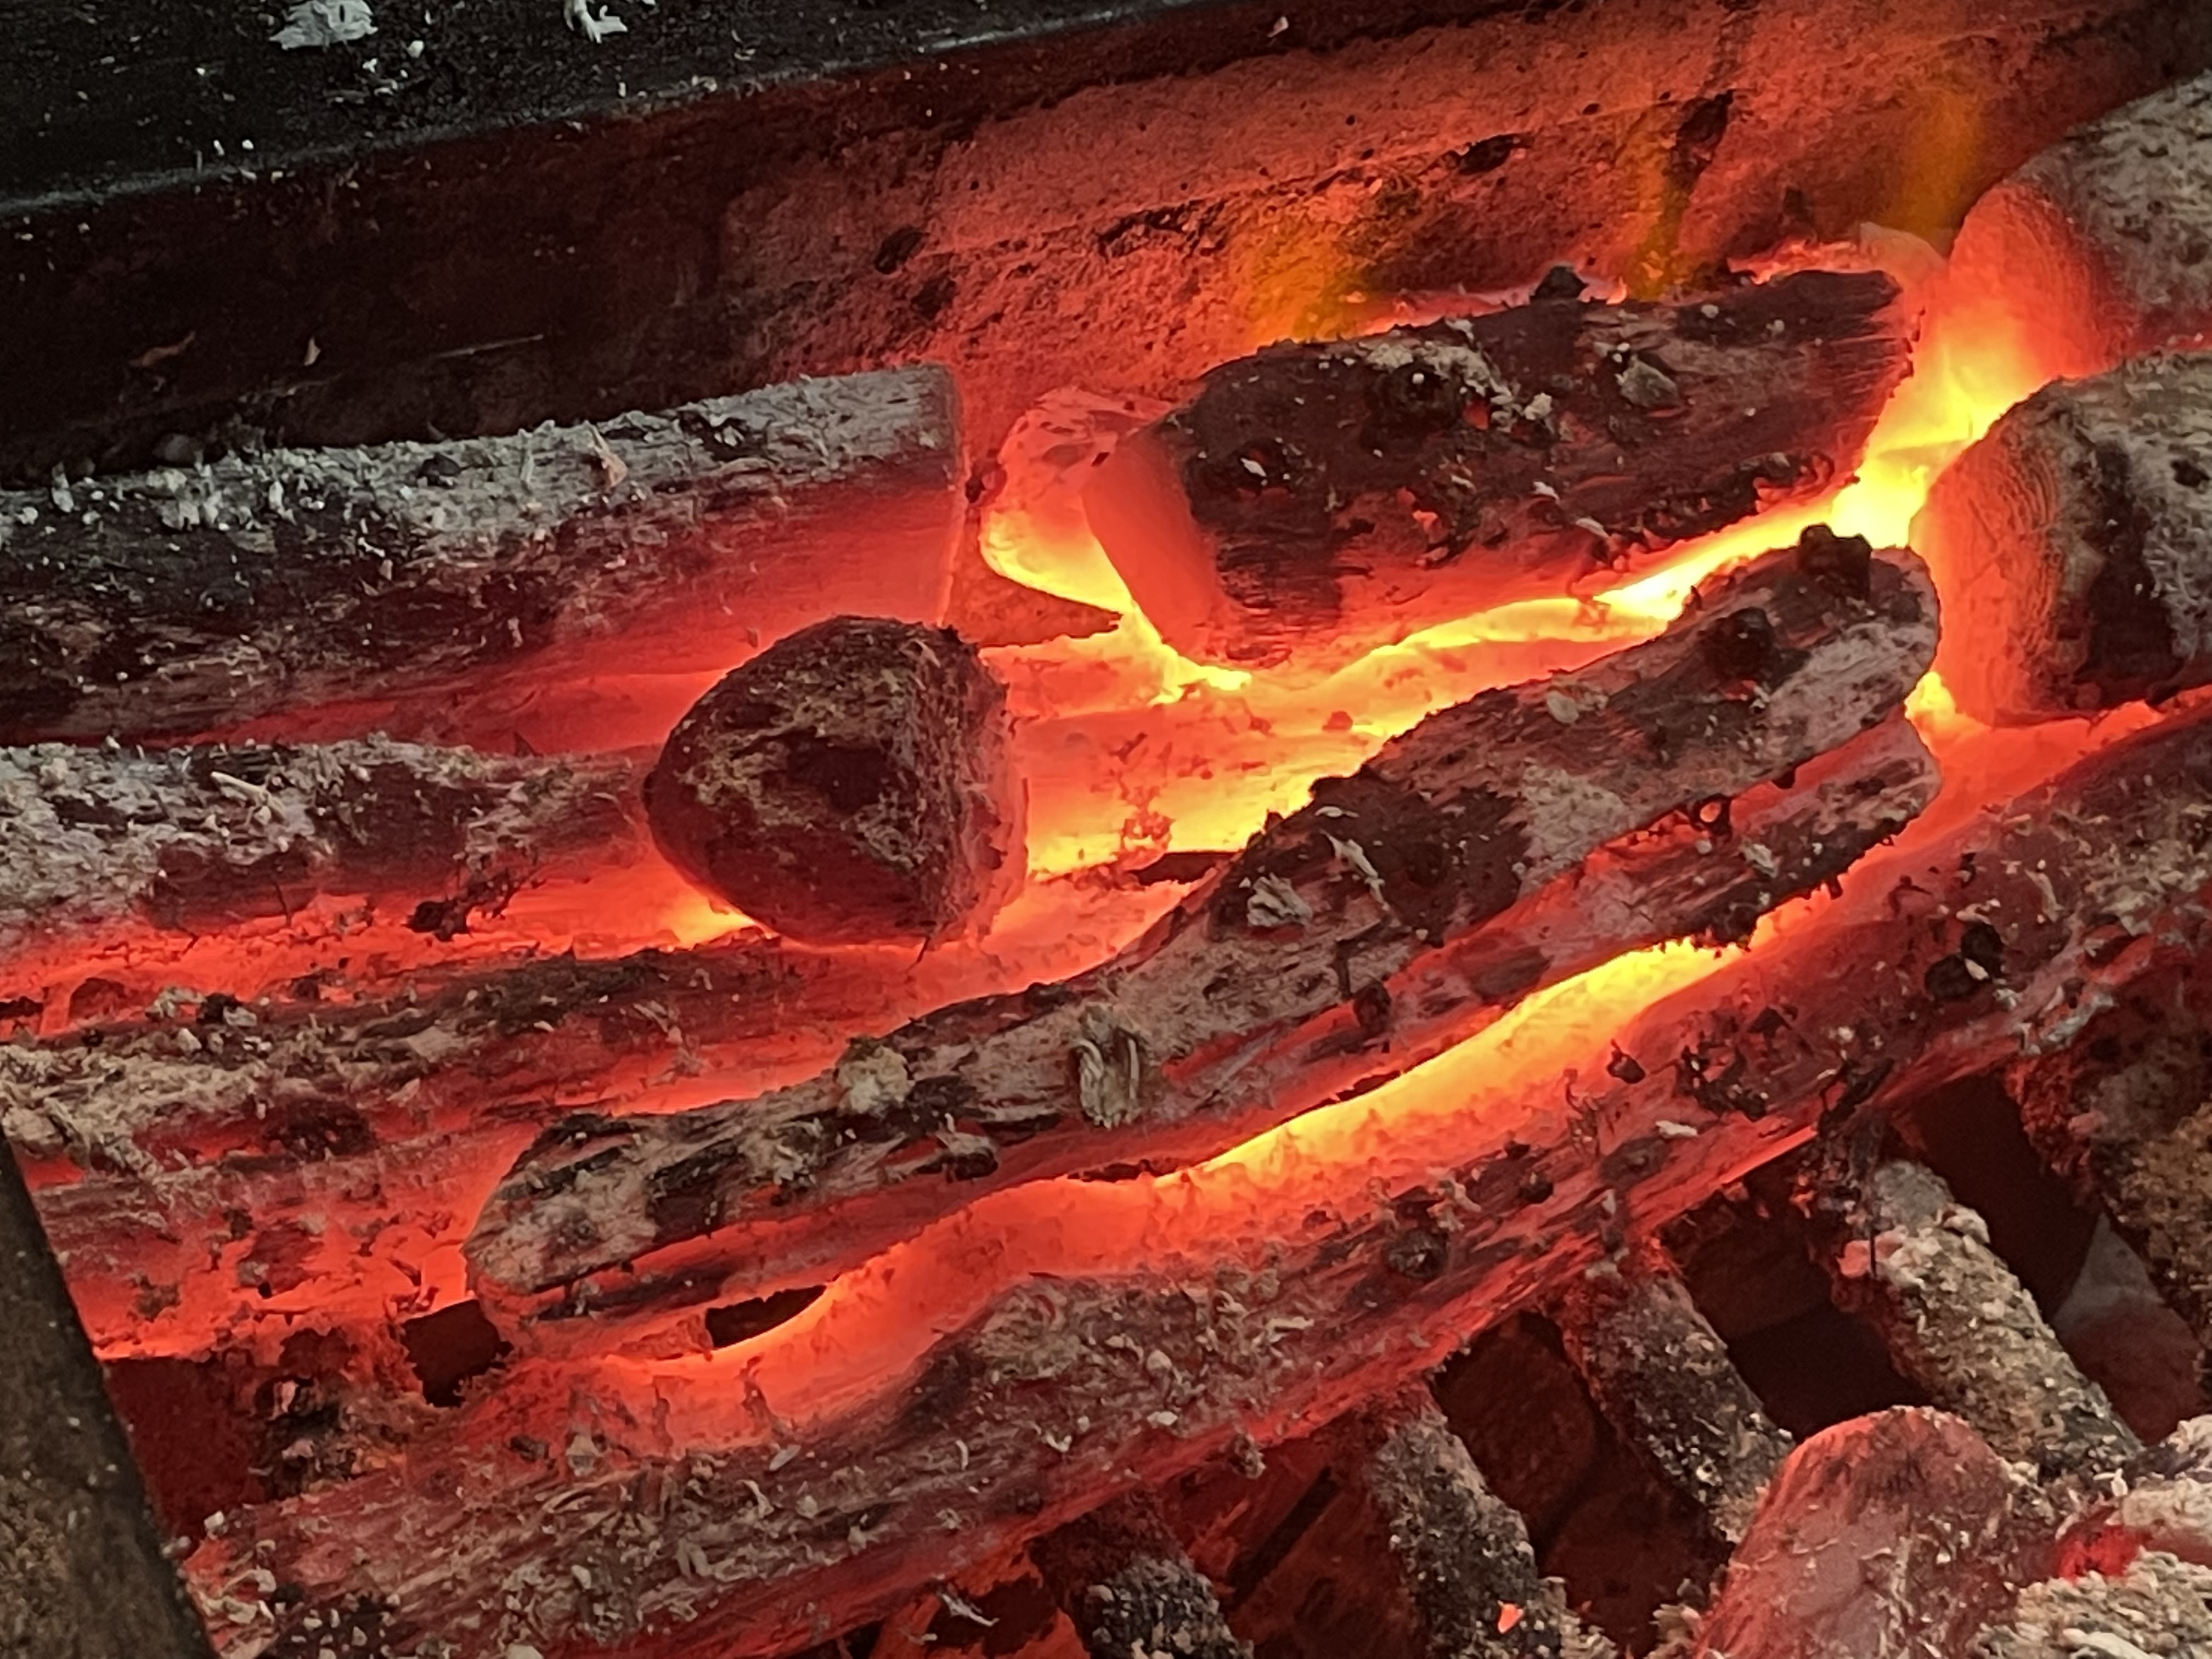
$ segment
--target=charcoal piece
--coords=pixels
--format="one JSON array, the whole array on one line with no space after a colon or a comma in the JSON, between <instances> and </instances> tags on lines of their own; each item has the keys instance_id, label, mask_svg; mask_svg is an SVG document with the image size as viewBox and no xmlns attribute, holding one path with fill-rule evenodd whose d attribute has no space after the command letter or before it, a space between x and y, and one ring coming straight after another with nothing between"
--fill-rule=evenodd
<instances>
[{"instance_id":1,"label":"charcoal piece","mask_svg":"<svg viewBox=\"0 0 2212 1659\"><path fill-rule=\"evenodd\" d=\"M793 634L716 684L676 726L643 788L655 842L687 878L783 934L809 943L853 945L938 938L987 922L1022 878L1021 788L1012 770L1005 688L972 647L951 630L887 619L836 617Z\"/></svg>"},{"instance_id":2,"label":"charcoal piece","mask_svg":"<svg viewBox=\"0 0 2212 1659\"><path fill-rule=\"evenodd\" d=\"M1194 399L1121 441L1085 494L1092 526L1138 603L1171 644L1199 661L1322 674L1376 647L1496 605L1597 585L1660 550L1780 502L1811 499L1850 476L1880 410L1908 368L1894 283L1881 275L1807 272L1679 306L1541 301L1487 316L1406 328L1362 340L1274 346L1211 372Z\"/></svg>"},{"instance_id":3,"label":"charcoal piece","mask_svg":"<svg viewBox=\"0 0 2212 1659\"><path fill-rule=\"evenodd\" d=\"M259 453L0 494L0 743L207 737L257 721L260 737L300 736L318 711L374 706L376 719L465 718L465 706L592 674L715 672L742 660L767 639L841 608L933 621L942 616L965 501L957 396L946 370L923 366L786 385L602 422L462 441Z\"/></svg>"},{"instance_id":4,"label":"charcoal piece","mask_svg":"<svg viewBox=\"0 0 2212 1659\"><path fill-rule=\"evenodd\" d=\"M1990 1619L2009 1607L2015 1586L2048 1572L2053 1550L2033 1486L1956 1419L1926 1408L1902 1407L1844 1422L1813 1437L1792 1453L1771 1486L1698 1633L1698 1659L1917 1659L1957 1653Z\"/></svg>"},{"instance_id":5,"label":"charcoal piece","mask_svg":"<svg viewBox=\"0 0 2212 1659\"><path fill-rule=\"evenodd\" d=\"M1741 1542L1762 1492L1791 1447L1790 1437L1771 1421L1730 1359L1727 1348L1661 1253L1653 1248L1623 1263L1606 1263L1590 1271L1561 1303L1558 1322L1569 1355L1609 1420L1670 1490L1683 1497L1704 1516L1712 1539L1725 1546Z\"/></svg>"},{"instance_id":6,"label":"charcoal piece","mask_svg":"<svg viewBox=\"0 0 2212 1659\"><path fill-rule=\"evenodd\" d=\"M2045 1580L2023 1590L2006 1621L1985 1629L1978 1638L1970 1659L2075 1659L2091 1654L2106 1659L2187 1659L2212 1650L2212 1568L2159 1552L2148 1552L2114 1573L2095 1572Z\"/></svg>"},{"instance_id":7,"label":"charcoal piece","mask_svg":"<svg viewBox=\"0 0 2212 1659\"><path fill-rule=\"evenodd\" d=\"M1433 1659L1609 1659L1613 1645L1583 1626L1568 1607L1561 1584L1540 1575L1523 1519L1495 1494L1425 1388L1416 1387L1356 1421L1346 1433L1346 1466L1352 1486L1382 1520Z\"/></svg>"},{"instance_id":8,"label":"charcoal piece","mask_svg":"<svg viewBox=\"0 0 2212 1659\"><path fill-rule=\"evenodd\" d=\"M1939 477L1913 527L1912 544L1929 562L1944 597L1946 629L1936 665L1961 710L1984 722L2017 725L2107 708L2212 682L2212 355L2148 357L2087 380L2057 382L2014 407Z\"/></svg>"},{"instance_id":9,"label":"charcoal piece","mask_svg":"<svg viewBox=\"0 0 2212 1659\"><path fill-rule=\"evenodd\" d=\"M2097 374L2145 352L2212 343L2212 75L2202 75L2130 103L2072 131L1985 192L1965 219L1954 246L1951 270L1960 292L2011 325L2047 374L2072 377Z\"/></svg>"},{"instance_id":10,"label":"charcoal piece","mask_svg":"<svg viewBox=\"0 0 2212 1659\"><path fill-rule=\"evenodd\" d=\"M1083 1640L1091 1659L1128 1659L1132 1654L1164 1651L1188 1659L1251 1659L1252 1649L1230 1629L1212 1587L1191 1562L1149 1499L1133 1496L1117 1501L1034 1545L1031 1556Z\"/></svg>"},{"instance_id":11,"label":"charcoal piece","mask_svg":"<svg viewBox=\"0 0 2212 1659\"><path fill-rule=\"evenodd\" d=\"M471 902L496 903L551 867L620 867L646 852L635 800L637 768L630 757L511 757L371 738L313 745L212 744L149 750L46 744L0 750L0 988L24 985L22 957L51 970L57 957L101 945L135 927L186 936L292 912L319 896L362 896L392 915L439 919L418 932L465 931Z\"/></svg>"},{"instance_id":12,"label":"charcoal piece","mask_svg":"<svg viewBox=\"0 0 2212 1659\"><path fill-rule=\"evenodd\" d=\"M2118 1231L2141 1256L2155 1285L2203 1343L2212 1343L2212 1065L2208 1065L2206 986L2194 974L2124 1000L2088 1025L2079 1042L2056 1054L2023 1060L2008 1077L2027 1133L2041 1156L2087 1200L2102 1204Z\"/></svg>"},{"instance_id":13,"label":"charcoal piece","mask_svg":"<svg viewBox=\"0 0 2212 1659\"><path fill-rule=\"evenodd\" d=\"M1838 1304L1867 1319L1884 1339L1901 1374L1917 1383L1935 1404L1965 1419L2001 1455L2041 1466L2046 1474L2105 1474L2119 1468L2142 1448L2097 1385L2084 1376L2053 1334L2026 1288L1990 1247L1987 1224L1925 1166L1903 1160L1885 1161L1855 1180L1840 1157L1830 1158L1814 1184L1816 1218L1826 1234L1829 1268Z\"/></svg>"}]
</instances>

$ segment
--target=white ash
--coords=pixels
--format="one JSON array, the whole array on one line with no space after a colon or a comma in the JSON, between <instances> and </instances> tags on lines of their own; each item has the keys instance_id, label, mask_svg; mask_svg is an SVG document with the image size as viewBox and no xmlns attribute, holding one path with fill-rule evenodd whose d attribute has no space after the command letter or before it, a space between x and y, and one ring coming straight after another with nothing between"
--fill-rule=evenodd
<instances>
[{"instance_id":1,"label":"white ash","mask_svg":"<svg viewBox=\"0 0 2212 1659\"><path fill-rule=\"evenodd\" d=\"M272 42L288 51L307 48L318 49L360 40L377 32L369 0L301 0L288 11L286 25L272 38Z\"/></svg>"}]
</instances>

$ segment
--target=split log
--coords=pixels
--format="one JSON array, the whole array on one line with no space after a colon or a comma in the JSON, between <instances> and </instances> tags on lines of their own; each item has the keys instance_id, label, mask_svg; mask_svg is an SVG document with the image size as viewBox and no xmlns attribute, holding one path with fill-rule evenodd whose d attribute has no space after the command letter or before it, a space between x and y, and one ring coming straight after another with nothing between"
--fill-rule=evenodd
<instances>
[{"instance_id":1,"label":"split log","mask_svg":"<svg viewBox=\"0 0 2212 1659\"><path fill-rule=\"evenodd\" d=\"M1560 1584L1540 1575L1522 1518L1496 1496L1424 1386L1358 1419L1345 1437L1355 1487L1380 1516L1425 1631L1431 1659L1611 1659L1612 1644L1585 1629L1567 1606Z\"/></svg>"},{"instance_id":2,"label":"split log","mask_svg":"<svg viewBox=\"0 0 2212 1659\"><path fill-rule=\"evenodd\" d=\"M1890 750L1871 791L1852 769L1842 799L1805 814L1826 827L1802 839L1747 843L1724 895L1700 884L1727 799L1848 741L1895 711L1932 653L1933 598L1911 555L1871 556L1829 538L1771 556L1721 580L1667 633L1577 673L1479 695L1395 739L1354 776L1318 783L1310 805L1261 832L1237 859L1109 963L1059 984L944 1009L877 1041L857 1042L830 1072L773 1095L658 1118L605 1121L547 1137L500 1187L470 1246L477 1292L514 1334L586 1344L617 1339L617 1321L581 1317L611 1298L639 1322L653 1316L655 1278L717 1276L731 1295L819 1281L984 1190L1122 1159L1160 1164L1208 1155L1390 1067L1377 1047L1402 1018L1418 1042L1440 1045L1472 1033L1522 996L1634 946L1758 913L1829 878L1899 823L1897 793L1925 799L1923 761ZM1710 811L1711 828L1656 852L1654 869L1583 883L1583 860L1609 842L1691 807ZM1425 1000L1402 1004L1399 977L1410 972Z\"/></svg>"},{"instance_id":3,"label":"split log","mask_svg":"<svg viewBox=\"0 0 2212 1659\"><path fill-rule=\"evenodd\" d=\"M1080 1634L1091 1659L1133 1659L1133 1656L1171 1655L1184 1659L1251 1659L1252 1649L1231 1631L1212 1588L1189 1560L1148 1498L1132 1495L1039 1541L1030 1553L1045 1581Z\"/></svg>"},{"instance_id":4,"label":"split log","mask_svg":"<svg viewBox=\"0 0 2212 1659\"><path fill-rule=\"evenodd\" d=\"M1784 1464L1735 1557L1713 1606L1701 1621L1693 1653L1703 1659L1922 1659L1922 1656L1963 1654L1966 1642L2010 1605L2017 1585L2046 1574L2051 1565L2050 1518L2032 1487L1960 1419L1923 1408L1897 1408L1839 1424L1806 1441Z\"/></svg>"},{"instance_id":5,"label":"split log","mask_svg":"<svg viewBox=\"0 0 2212 1659\"><path fill-rule=\"evenodd\" d=\"M1655 1243L1621 1263L1607 1262L1589 1272L1563 1301L1556 1317L1568 1353L1605 1416L1666 1486L1704 1516L1714 1540L1729 1547L1741 1542L1761 1496L1791 1447L1790 1437L1771 1420L1729 1358L1728 1350Z\"/></svg>"},{"instance_id":6,"label":"split log","mask_svg":"<svg viewBox=\"0 0 2212 1659\"><path fill-rule=\"evenodd\" d=\"M149 752L50 744L0 750L0 987L9 960L33 951L44 961L138 927L195 934L294 911L321 896L360 896L443 939L466 930L471 909L500 903L550 863L629 864L645 847L635 805L637 769L629 758L520 759L372 738L310 746L214 745Z\"/></svg>"},{"instance_id":7,"label":"split log","mask_svg":"<svg viewBox=\"0 0 2212 1659\"><path fill-rule=\"evenodd\" d=\"M2039 1466L2045 1474L2109 1475L2142 1449L2097 1385L2084 1376L2049 1327L2026 1287L1990 1247L1986 1224L1923 1165L1901 1161L1885 1162L1855 1181L1832 1158L1814 1198L1830 1243L1829 1267L1838 1304L1867 1319L1881 1336L1901 1374L1916 1382L1934 1404L1964 1419L2003 1457Z\"/></svg>"},{"instance_id":8,"label":"split log","mask_svg":"<svg viewBox=\"0 0 2212 1659\"><path fill-rule=\"evenodd\" d=\"M1587 305L1566 297L1360 339L1275 346L1210 373L1194 399L1121 441L1085 493L1091 525L1136 601L1171 645L1200 662L1325 672L1421 629L1511 601L1555 592L1779 502L1810 500L1847 478L1909 361L1894 283L1882 274L1807 272L1685 305Z\"/></svg>"},{"instance_id":9,"label":"split log","mask_svg":"<svg viewBox=\"0 0 2212 1659\"><path fill-rule=\"evenodd\" d=\"M2000 812L1863 866L1838 903L1633 1016L1558 1000L1540 1028L1553 1047L1508 1061L1480 1047L1467 1060L1472 1100L1449 1085L1316 1113L1239 1158L1158 1181L1060 1182L984 1199L843 1280L791 1324L708 1359L516 1362L497 1389L447 1413L399 1461L341 1486L239 1512L191 1564L234 1653L374 1603L393 1624L441 1632L468 1659L526 1641L552 1658L646 1635L664 1659L769 1656L889 1611L913 1585L1014 1548L1131 1486L1162 1484L1246 1436L1265 1443L1301 1434L1419 1376L1505 1311L1557 1295L1599 1257L1653 1231L1832 1121L1987 1067L2004 1054L2063 1046L2114 988L2212 946L2212 720L2156 727L2096 754ZM244 1574L272 1571L299 1593L281 1607L246 1605ZM1967 972L1960 945L1990 956L1982 927L2002 946L1985 981Z\"/></svg>"},{"instance_id":10,"label":"split log","mask_svg":"<svg viewBox=\"0 0 2212 1659\"><path fill-rule=\"evenodd\" d=\"M690 880L790 938L824 945L933 939L969 927L980 932L1023 879L1022 787L1012 768L1005 687L971 645L950 630L882 618L833 617L789 635L717 684L676 726L643 787L647 813L659 848Z\"/></svg>"},{"instance_id":11,"label":"split log","mask_svg":"<svg viewBox=\"0 0 2212 1659\"><path fill-rule=\"evenodd\" d=\"M513 670L553 680L605 672L721 670L783 632L841 609L933 621L942 613L965 501L955 389L943 368L923 367L787 385L592 426L538 428L508 437L339 450L282 451L0 495L0 743L190 737L336 703L397 698L436 706Z\"/></svg>"},{"instance_id":12,"label":"split log","mask_svg":"<svg viewBox=\"0 0 2212 1659\"><path fill-rule=\"evenodd\" d=\"M2103 1206L2118 1231L2141 1257L2160 1291L2203 1343L2212 1344L2212 1066L2209 1066L2205 988L2193 974L2142 988L2097 1018L2072 1048L2014 1067L2009 1083L2027 1133L2045 1160L2085 1198Z\"/></svg>"},{"instance_id":13,"label":"split log","mask_svg":"<svg viewBox=\"0 0 2212 1659\"><path fill-rule=\"evenodd\" d=\"M2212 355L2146 358L2094 379L2052 384L2013 409L1939 477L1913 527L1913 546L1928 559L1945 597L1947 633L1937 665L1961 710L1986 723L2020 724L2104 709L2212 682Z\"/></svg>"},{"instance_id":14,"label":"split log","mask_svg":"<svg viewBox=\"0 0 2212 1659\"><path fill-rule=\"evenodd\" d=\"M2009 316L2050 376L2095 374L2147 352L2212 343L2212 76L2202 76L2136 101L2073 132L1987 191L1967 216L1954 244L1950 270L1960 292Z\"/></svg>"}]
</instances>

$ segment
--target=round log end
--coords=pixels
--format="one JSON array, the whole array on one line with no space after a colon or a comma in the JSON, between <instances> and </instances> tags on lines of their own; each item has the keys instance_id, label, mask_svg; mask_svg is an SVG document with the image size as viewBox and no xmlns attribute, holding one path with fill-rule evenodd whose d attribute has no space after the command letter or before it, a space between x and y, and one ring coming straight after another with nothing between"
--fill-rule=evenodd
<instances>
[{"instance_id":1,"label":"round log end","mask_svg":"<svg viewBox=\"0 0 2212 1659\"><path fill-rule=\"evenodd\" d=\"M2164 696L2212 677L2212 355L2144 358L2106 374L2049 386L2012 410L1941 477L1915 523L1912 538L1945 593L1944 640L1936 665L1962 711L1989 724L2027 724Z\"/></svg>"},{"instance_id":2,"label":"round log end","mask_svg":"<svg viewBox=\"0 0 2212 1659\"><path fill-rule=\"evenodd\" d=\"M1023 872L1022 792L1012 768L1005 689L973 647L951 630L885 619L839 617L794 633L721 680L678 722L643 789L649 823L660 850L692 883L794 940L843 945L928 940L982 927L1019 884Z\"/></svg>"}]
</instances>

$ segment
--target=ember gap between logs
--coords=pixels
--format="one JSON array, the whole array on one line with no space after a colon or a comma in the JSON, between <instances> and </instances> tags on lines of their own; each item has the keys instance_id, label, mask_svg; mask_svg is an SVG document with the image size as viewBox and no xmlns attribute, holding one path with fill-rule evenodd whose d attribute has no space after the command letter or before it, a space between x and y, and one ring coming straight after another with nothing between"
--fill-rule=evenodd
<instances>
[{"instance_id":1,"label":"ember gap between logs","mask_svg":"<svg viewBox=\"0 0 2212 1659\"><path fill-rule=\"evenodd\" d=\"M8 343L0 528L0 1088L14 1339L0 1359L0 1638L36 1652L213 1652L461 1659L1529 1656L2018 1659L2212 1653L2212 19L2187 6L1625 1L1381 7L1322 24L1223 4L867 21L842 58L797 26L738 87L693 15L441 37L211 48L279 145L179 192L177 133L40 122L7 258L39 337ZM520 165L562 276L453 252Z\"/></svg>"}]
</instances>

